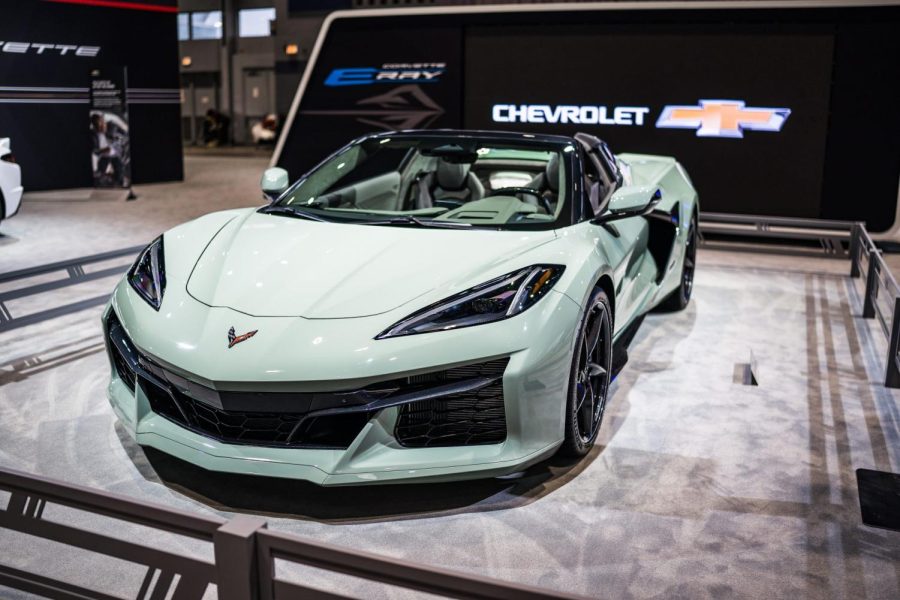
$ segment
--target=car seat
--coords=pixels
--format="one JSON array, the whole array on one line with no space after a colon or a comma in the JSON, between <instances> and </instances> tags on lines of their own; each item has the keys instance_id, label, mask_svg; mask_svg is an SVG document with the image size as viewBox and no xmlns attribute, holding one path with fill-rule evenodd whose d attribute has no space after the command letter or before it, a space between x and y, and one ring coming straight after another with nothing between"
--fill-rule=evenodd
<instances>
[{"instance_id":1,"label":"car seat","mask_svg":"<svg viewBox=\"0 0 900 600\"><path fill-rule=\"evenodd\" d=\"M417 181L415 203L417 208L430 208L436 206L444 206L451 209L471 201L479 200L484 197L484 188L478 177L470 172L471 165L466 163L458 164L451 163L443 159L439 159L434 171L423 174Z\"/></svg>"},{"instance_id":2,"label":"car seat","mask_svg":"<svg viewBox=\"0 0 900 600\"><path fill-rule=\"evenodd\" d=\"M553 153L545 166L544 171L533 178L527 187L535 189L541 192L541 197L537 198L529 194L524 196L523 200L544 209L549 214L554 214L556 206L559 187L559 154Z\"/></svg>"}]
</instances>

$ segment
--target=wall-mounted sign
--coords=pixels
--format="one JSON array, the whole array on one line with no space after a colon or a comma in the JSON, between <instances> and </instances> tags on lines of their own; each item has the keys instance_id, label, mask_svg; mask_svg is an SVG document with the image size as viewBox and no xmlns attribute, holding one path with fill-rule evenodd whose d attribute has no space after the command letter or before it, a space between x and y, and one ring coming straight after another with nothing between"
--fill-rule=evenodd
<instances>
[{"instance_id":1,"label":"wall-mounted sign","mask_svg":"<svg viewBox=\"0 0 900 600\"><path fill-rule=\"evenodd\" d=\"M747 107L744 101L734 100L701 100L698 106L676 105L665 106L656 122L656 128L690 129L695 130L698 137L742 138L745 130L779 132L792 111L787 108L771 108ZM556 125L581 124L607 126L644 126L646 116L652 109L644 106L623 106L609 107L601 105L494 104L491 111L492 121L498 123L523 123Z\"/></svg>"},{"instance_id":2,"label":"wall-mounted sign","mask_svg":"<svg viewBox=\"0 0 900 600\"><path fill-rule=\"evenodd\" d=\"M47 43L34 43L14 41L0 41L0 51L7 54L26 54L81 57L91 58L99 56L101 50L101 46Z\"/></svg>"}]
</instances>

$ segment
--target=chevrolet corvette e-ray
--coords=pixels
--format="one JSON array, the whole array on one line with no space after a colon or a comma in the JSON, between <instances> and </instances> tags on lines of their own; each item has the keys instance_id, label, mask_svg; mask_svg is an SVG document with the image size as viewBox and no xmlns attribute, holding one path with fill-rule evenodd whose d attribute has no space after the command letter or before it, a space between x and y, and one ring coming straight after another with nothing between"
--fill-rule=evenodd
<instances>
[{"instance_id":1,"label":"chevrolet corvette e-ray","mask_svg":"<svg viewBox=\"0 0 900 600\"><path fill-rule=\"evenodd\" d=\"M559 451L579 457L591 450L600 429L612 379L628 357L624 350L645 313L660 305L683 309L691 298L697 239L697 195L683 168L673 158L632 154L613 155L605 143L590 135L560 136L444 130L371 134L346 145L290 186L283 168L265 171L261 188L272 199L266 206L213 213L171 229L148 245L116 288L103 316L111 368L108 395L115 413L138 442L210 470L301 479L324 485L461 479L512 474Z\"/></svg>"}]
</instances>

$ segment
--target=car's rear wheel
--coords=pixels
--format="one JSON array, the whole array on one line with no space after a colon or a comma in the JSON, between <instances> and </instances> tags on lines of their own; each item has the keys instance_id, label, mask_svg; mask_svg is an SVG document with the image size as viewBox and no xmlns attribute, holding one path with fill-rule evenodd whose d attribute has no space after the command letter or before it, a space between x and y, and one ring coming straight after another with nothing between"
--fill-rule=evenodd
<instances>
[{"instance_id":1,"label":"car's rear wheel","mask_svg":"<svg viewBox=\"0 0 900 600\"><path fill-rule=\"evenodd\" d=\"M594 292L582 317L576 342L570 377L566 410L565 439L559 452L569 456L583 456L591 450L597 437L602 421L609 392L612 366L612 342L613 324L611 307L605 291L599 289Z\"/></svg>"},{"instance_id":2,"label":"car's rear wheel","mask_svg":"<svg viewBox=\"0 0 900 600\"><path fill-rule=\"evenodd\" d=\"M675 311L685 309L690 301L692 293L696 263L696 257L698 241L698 227L696 215L691 220L687 238L685 245L685 251L683 259L682 277L679 287L670 294L660 305L664 310L670 310Z\"/></svg>"}]
</instances>

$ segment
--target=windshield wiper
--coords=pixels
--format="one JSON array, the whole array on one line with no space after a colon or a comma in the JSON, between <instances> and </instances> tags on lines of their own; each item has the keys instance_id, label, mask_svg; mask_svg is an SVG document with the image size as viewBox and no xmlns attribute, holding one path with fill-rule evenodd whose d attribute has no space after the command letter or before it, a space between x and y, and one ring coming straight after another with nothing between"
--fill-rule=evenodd
<instances>
[{"instance_id":1,"label":"windshield wiper","mask_svg":"<svg viewBox=\"0 0 900 600\"><path fill-rule=\"evenodd\" d=\"M383 220L363 221L359 224L372 225L414 225L420 227L449 228L471 228L472 224L448 221L425 220L409 215L402 215Z\"/></svg>"},{"instance_id":2,"label":"windshield wiper","mask_svg":"<svg viewBox=\"0 0 900 600\"><path fill-rule=\"evenodd\" d=\"M331 222L329 220L306 211L289 207L284 205L270 205L260 210L260 212L267 214L275 214L310 220L320 222Z\"/></svg>"}]
</instances>

